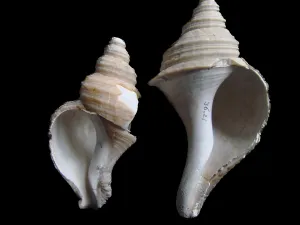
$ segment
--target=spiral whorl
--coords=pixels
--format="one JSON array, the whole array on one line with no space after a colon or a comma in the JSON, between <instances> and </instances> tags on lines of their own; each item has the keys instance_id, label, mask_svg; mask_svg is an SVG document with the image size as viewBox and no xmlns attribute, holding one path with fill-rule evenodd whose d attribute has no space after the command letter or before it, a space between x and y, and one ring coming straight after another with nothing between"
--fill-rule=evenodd
<instances>
[{"instance_id":1,"label":"spiral whorl","mask_svg":"<svg viewBox=\"0 0 300 225\"><path fill-rule=\"evenodd\" d=\"M109 45L105 48L103 56L97 60L96 68L96 72L101 74L105 76L117 78L117 79L121 80L130 86L136 86L136 75L135 71L129 64L130 60L130 56L126 50L126 45L123 40L119 38L113 37L109 43ZM133 88L135 87L130 87Z\"/></svg>"},{"instance_id":2,"label":"spiral whorl","mask_svg":"<svg viewBox=\"0 0 300 225\"><path fill-rule=\"evenodd\" d=\"M223 17L219 11L219 7L216 3L215 1L207 0L203 1L201 1L197 8L194 9L192 19L184 26L182 30L182 34L186 33L189 31L197 29L215 27L220 27L224 28L226 27L225 23L226 21Z\"/></svg>"},{"instance_id":3,"label":"spiral whorl","mask_svg":"<svg viewBox=\"0 0 300 225\"><path fill-rule=\"evenodd\" d=\"M129 65L130 57L125 48L126 46L124 41L119 38L113 37L104 51L104 54L97 61L95 73L92 74L86 77L82 84L80 91L80 99L87 110L94 112L109 121L121 127L126 128L133 119L137 110L136 107L137 98L141 96L135 86L137 76L134 69ZM124 99L129 99L130 104L125 101ZM119 99L123 99L123 101Z\"/></svg>"},{"instance_id":4,"label":"spiral whorl","mask_svg":"<svg viewBox=\"0 0 300 225\"><path fill-rule=\"evenodd\" d=\"M199 5L194 10L192 18L182 29L181 37L164 53L162 62L160 72L155 78L189 70L198 69L210 68L218 61L222 59L230 59L238 64L243 64L242 60L239 57L239 43L226 28L225 20L219 11L219 5L213 0L200 0Z\"/></svg>"}]
</instances>

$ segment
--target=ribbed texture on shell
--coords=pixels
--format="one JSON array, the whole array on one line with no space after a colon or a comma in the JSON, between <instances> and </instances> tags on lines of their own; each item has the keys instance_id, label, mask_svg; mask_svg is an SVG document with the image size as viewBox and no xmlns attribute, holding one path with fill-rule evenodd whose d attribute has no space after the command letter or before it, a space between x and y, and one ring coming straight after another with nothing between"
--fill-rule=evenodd
<instances>
[{"instance_id":1,"label":"ribbed texture on shell","mask_svg":"<svg viewBox=\"0 0 300 225\"><path fill-rule=\"evenodd\" d=\"M112 147L120 153L120 156L129 148L136 142L136 137L131 134L125 130L120 129L116 126L113 124L109 123L105 123L106 128L108 135L112 141L113 145Z\"/></svg>"},{"instance_id":2,"label":"ribbed texture on shell","mask_svg":"<svg viewBox=\"0 0 300 225\"><path fill-rule=\"evenodd\" d=\"M225 20L219 11L219 5L213 0L201 0L199 4L195 9L191 20L183 27L181 36L178 41L173 44L164 54L160 72L156 78L170 74L189 70L205 68L210 68L218 61L224 59L230 59L237 64L245 64L239 57L239 43L230 33L226 28Z\"/></svg>"},{"instance_id":3,"label":"ribbed texture on shell","mask_svg":"<svg viewBox=\"0 0 300 225\"><path fill-rule=\"evenodd\" d=\"M129 109L126 105L118 100L118 96L122 93L117 87L117 84L129 90L136 92L137 96L140 97L139 93L135 86L136 82L136 74L133 68L129 64L130 59L125 47L126 47L124 41L118 38L112 38L108 46L105 48L104 55L98 59L96 66L96 72L86 77L82 84L80 92L80 99L87 110L94 112L117 125L122 127L129 121L133 120L135 113Z\"/></svg>"},{"instance_id":4,"label":"ribbed texture on shell","mask_svg":"<svg viewBox=\"0 0 300 225\"><path fill-rule=\"evenodd\" d=\"M129 65L130 60L130 56L126 50L126 46L124 41L118 38L112 38L109 44L104 51L104 55L97 60L96 69L96 73L100 73L102 75L116 78L124 82L126 86L130 87L130 89L136 91L135 84L136 86L136 78L137 76L134 69Z\"/></svg>"}]
</instances>

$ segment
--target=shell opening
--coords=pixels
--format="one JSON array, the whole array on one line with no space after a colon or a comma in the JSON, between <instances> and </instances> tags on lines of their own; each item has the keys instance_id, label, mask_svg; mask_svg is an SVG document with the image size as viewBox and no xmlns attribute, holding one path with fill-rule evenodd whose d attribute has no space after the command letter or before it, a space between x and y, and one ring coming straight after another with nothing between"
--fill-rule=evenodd
<instances>
[{"instance_id":1,"label":"shell opening","mask_svg":"<svg viewBox=\"0 0 300 225\"><path fill-rule=\"evenodd\" d=\"M207 179L220 178L226 174L229 168L231 168L243 158L247 154L252 150L259 141L259 137L268 118L270 109L268 91L267 85L260 75L255 70L233 66L234 69L230 76L222 83L215 95L212 114L212 119L214 134L214 144L212 152L206 164L205 172L205 176Z\"/></svg>"},{"instance_id":2,"label":"shell opening","mask_svg":"<svg viewBox=\"0 0 300 225\"><path fill-rule=\"evenodd\" d=\"M54 121L50 131L52 137L50 141L52 158L56 167L61 174L68 182L77 195L81 198L80 204L80 208L85 208L94 205L94 199L92 198L91 191L87 183L86 176L88 169L90 160L91 160L97 141L96 132L93 123L90 119L90 116L94 116L76 108L73 110L68 110L60 114Z\"/></svg>"},{"instance_id":3,"label":"shell opening","mask_svg":"<svg viewBox=\"0 0 300 225\"><path fill-rule=\"evenodd\" d=\"M175 108L182 120L185 126L188 137L188 151L186 163L177 197L177 206L180 214L186 217L196 217L200 211L205 200L211 191L221 179L231 169L251 152L260 140L260 134L268 119L270 107L269 103L268 88L266 83L258 72L250 67L249 69L241 66L229 66L225 67L216 67L204 70L196 70L171 76L166 79L158 79L155 85L164 92L166 96ZM206 186L205 191L201 189ZM203 181L209 185L204 185ZM212 89L216 89L215 93ZM220 84L218 80L222 81Z\"/></svg>"}]
</instances>

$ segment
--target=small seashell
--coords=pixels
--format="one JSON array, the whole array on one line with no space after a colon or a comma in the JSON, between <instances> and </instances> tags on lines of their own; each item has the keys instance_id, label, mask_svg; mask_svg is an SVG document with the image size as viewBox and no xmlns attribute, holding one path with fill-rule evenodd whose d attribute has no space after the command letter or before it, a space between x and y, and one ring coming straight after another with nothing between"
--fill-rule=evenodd
<instances>
[{"instance_id":1,"label":"small seashell","mask_svg":"<svg viewBox=\"0 0 300 225\"><path fill-rule=\"evenodd\" d=\"M201 0L194 12L192 18L183 28L181 37L164 53L160 73L149 82L149 86L155 86L161 90L176 110L185 125L188 137L188 152L186 164L178 190L176 203L179 214L184 217L188 218L197 217L207 197L218 182L258 144L263 127L267 124L270 110L270 105L267 84L260 73L239 56L239 43L231 34L226 27L225 20L219 11L219 7L214 0Z\"/></svg>"},{"instance_id":2,"label":"small seashell","mask_svg":"<svg viewBox=\"0 0 300 225\"><path fill-rule=\"evenodd\" d=\"M136 142L136 137L130 134L130 126L138 109L138 98L141 96L135 86L136 82L136 75L134 69L129 66L129 56L126 50L124 41L118 38L112 38L109 44L106 48L103 56L98 59L96 67L96 72L86 77L82 84L80 91L80 99L76 101L71 101L66 103L61 106L53 113L49 132L51 156L55 167L69 184L80 199L79 204L79 208L101 208L112 194L111 185L111 176L114 165L124 152Z\"/></svg>"}]
</instances>

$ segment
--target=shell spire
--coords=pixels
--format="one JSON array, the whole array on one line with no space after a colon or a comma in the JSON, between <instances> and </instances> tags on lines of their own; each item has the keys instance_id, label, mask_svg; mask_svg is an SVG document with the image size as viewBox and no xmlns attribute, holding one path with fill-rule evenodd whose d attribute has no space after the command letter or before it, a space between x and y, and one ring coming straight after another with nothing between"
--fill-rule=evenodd
<instances>
[{"instance_id":1,"label":"shell spire","mask_svg":"<svg viewBox=\"0 0 300 225\"><path fill-rule=\"evenodd\" d=\"M225 21L226 23L226 21L221 14L220 11L219 5L213 0L201 0L198 6L194 9L192 19L184 26L182 30L182 34L187 33L187 32L192 30L204 28L219 27L226 28Z\"/></svg>"},{"instance_id":2,"label":"shell spire","mask_svg":"<svg viewBox=\"0 0 300 225\"><path fill-rule=\"evenodd\" d=\"M130 57L127 51L125 42L119 38L113 37L105 48L104 53L97 61L95 71L96 72L86 77L82 84L80 91L80 99L87 110L96 113L107 120L122 128L127 130L137 111L138 98L140 97L140 93L135 86L137 82L136 81L137 76L134 69L129 65Z\"/></svg>"},{"instance_id":3,"label":"shell spire","mask_svg":"<svg viewBox=\"0 0 300 225\"><path fill-rule=\"evenodd\" d=\"M121 38L113 37L105 48L104 53L97 61L96 65L95 72L100 74L104 76L113 77L125 83L123 85L134 91L138 92L135 86L137 82L136 80L137 76L134 69L129 65L130 57L126 49L126 44Z\"/></svg>"},{"instance_id":4,"label":"shell spire","mask_svg":"<svg viewBox=\"0 0 300 225\"><path fill-rule=\"evenodd\" d=\"M194 10L191 20L183 26L181 37L164 53L159 75L150 81L150 86L154 80L160 77L180 72L184 72L192 70L210 68L222 60L230 60L232 64L240 65L246 67L247 65L243 59L239 58L239 42L234 38L226 27L225 23L226 21L220 13L219 5L213 0L200 0L199 5Z\"/></svg>"}]
</instances>

